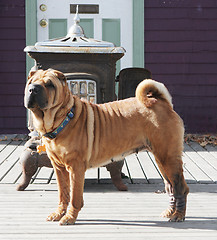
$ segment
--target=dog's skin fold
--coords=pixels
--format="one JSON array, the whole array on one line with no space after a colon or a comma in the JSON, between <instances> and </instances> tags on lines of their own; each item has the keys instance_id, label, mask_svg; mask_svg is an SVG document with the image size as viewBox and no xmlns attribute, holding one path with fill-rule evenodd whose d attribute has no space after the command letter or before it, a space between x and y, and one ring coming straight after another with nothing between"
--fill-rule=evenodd
<instances>
[{"instance_id":1,"label":"dog's skin fold","mask_svg":"<svg viewBox=\"0 0 217 240\"><path fill-rule=\"evenodd\" d=\"M46 219L49 221L60 221L60 225L74 224L77 218L79 212L83 205L83 191L85 172L88 168L101 166L113 160L120 160L126 155L142 149L147 149L153 153L164 178L166 190L170 197L170 207L161 215L167 217L172 221L183 221L185 217L187 195L189 191L183 176L182 159L184 127L182 121L173 109L170 95L165 86L162 84L152 80L145 80L138 85L136 92L136 97L124 100L101 104L92 104L73 96L68 88L64 75L60 72L55 70L50 69L48 70L39 70L35 72L31 72L25 90L25 106L33 112L34 125L37 130L42 136L46 133L52 131L59 126L74 105L74 118L70 120L69 124L59 133L55 139L50 139L43 136L43 141L46 146L46 150L54 168L57 178L59 194L59 204L57 210ZM70 207L67 212L67 207L70 202Z\"/></svg>"}]
</instances>

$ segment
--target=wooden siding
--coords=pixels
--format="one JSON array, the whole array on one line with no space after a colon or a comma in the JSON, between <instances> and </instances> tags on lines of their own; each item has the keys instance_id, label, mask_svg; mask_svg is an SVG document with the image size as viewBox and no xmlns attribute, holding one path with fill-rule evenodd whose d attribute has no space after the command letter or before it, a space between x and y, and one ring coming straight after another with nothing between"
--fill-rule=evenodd
<instances>
[{"instance_id":1,"label":"wooden siding","mask_svg":"<svg viewBox=\"0 0 217 240\"><path fill-rule=\"evenodd\" d=\"M23 105L23 96L25 84L25 54L23 50L25 46L25 0L1 0L0 5L0 76L0 133L24 133L27 131L26 126L26 111Z\"/></svg>"},{"instance_id":2,"label":"wooden siding","mask_svg":"<svg viewBox=\"0 0 217 240\"><path fill-rule=\"evenodd\" d=\"M186 0L178 1L160 0L156 1L148 0L144 0L145 8L144 14L145 18L145 67L151 70L155 79L164 82L168 87L173 97L175 109L181 116L184 120L187 132L195 132L202 133L211 132L213 133L217 131L217 69L216 65L217 53L217 46L216 42L217 36L216 14L217 2L213 0ZM25 55L22 49L26 46L25 39L25 0L1 0L0 5L0 115L0 133L23 133L27 132L26 125L26 111L23 105L23 93L25 85Z\"/></svg>"},{"instance_id":3,"label":"wooden siding","mask_svg":"<svg viewBox=\"0 0 217 240\"><path fill-rule=\"evenodd\" d=\"M161 0L157 1L147 0L145 2L145 67L151 71L154 79L164 82L172 94L175 109L181 116L185 122L186 131L200 133L213 132L217 132L217 46L216 42L217 36L217 27L216 23L217 19L216 10L217 6L217 2L213 0L197 0L191 1L187 0L179 1Z\"/></svg>"}]
</instances>

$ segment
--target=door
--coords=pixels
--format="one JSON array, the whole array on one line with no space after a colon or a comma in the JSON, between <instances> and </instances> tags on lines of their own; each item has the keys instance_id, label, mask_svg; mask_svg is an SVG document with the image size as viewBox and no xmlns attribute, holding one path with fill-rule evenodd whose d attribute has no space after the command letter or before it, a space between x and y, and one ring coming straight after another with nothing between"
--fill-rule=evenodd
<instances>
[{"instance_id":1,"label":"door","mask_svg":"<svg viewBox=\"0 0 217 240\"><path fill-rule=\"evenodd\" d=\"M117 68L118 72L123 68L135 66L136 67L144 67L144 0L81 0L34 0L30 1L26 0L26 25L27 45L32 45L36 42L58 37L62 37L66 35L68 30L73 23L73 19L75 14L75 5L80 3L79 14L81 20L80 24L83 28L84 32L87 37L112 42L117 46L121 46L125 48L126 52L125 56L121 60ZM32 64L27 59L27 73Z\"/></svg>"},{"instance_id":2,"label":"door","mask_svg":"<svg viewBox=\"0 0 217 240\"><path fill-rule=\"evenodd\" d=\"M66 35L68 30L74 22L73 20L75 13L74 5L81 4L78 10L81 21L80 24L83 27L85 35L89 38L108 41L113 43L117 46L123 46L126 50L126 54L117 66L117 73L123 68L132 66L132 0L94 0L90 1L84 0L78 0L74 1L68 0L37 0L37 14L38 30L37 35L38 41L41 41L58 37L62 37Z\"/></svg>"}]
</instances>

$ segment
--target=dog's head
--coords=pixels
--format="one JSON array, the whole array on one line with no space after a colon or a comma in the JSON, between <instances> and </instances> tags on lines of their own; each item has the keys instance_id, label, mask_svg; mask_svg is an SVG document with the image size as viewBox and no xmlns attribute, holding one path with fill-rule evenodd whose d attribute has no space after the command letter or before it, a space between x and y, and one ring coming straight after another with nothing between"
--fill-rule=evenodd
<instances>
[{"instance_id":1,"label":"dog's head","mask_svg":"<svg viewBox=\"0 0 217 240\"><path fill-rule=\"evenodd\" d=\"M43 110L50 109L56 106L62 102L64 98L64 93L66 94L65 90L67 86L66 81L64 74L56 70L50 69L46 70L42 70L34 71L30 72L26 86L25 91L24 103L25 107L31 110L38 109Z\"/></svg>"}]
</instances>

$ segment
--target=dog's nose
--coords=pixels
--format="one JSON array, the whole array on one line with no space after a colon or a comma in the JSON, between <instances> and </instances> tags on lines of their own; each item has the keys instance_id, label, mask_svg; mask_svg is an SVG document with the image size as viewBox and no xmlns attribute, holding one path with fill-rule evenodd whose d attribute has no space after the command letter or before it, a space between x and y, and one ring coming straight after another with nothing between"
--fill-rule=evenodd
<instances>
[{"instance_id":1,"label":"dog's nose","mask_svg":"<svg viewBox=\"0 0 217 240\"><path fill-rule=\"evenodd\" d=\"M38 84L30 84L28 90L30 94L32 94L36 95L42 90L42 86Z\"/></svg>"}]
</instances>

